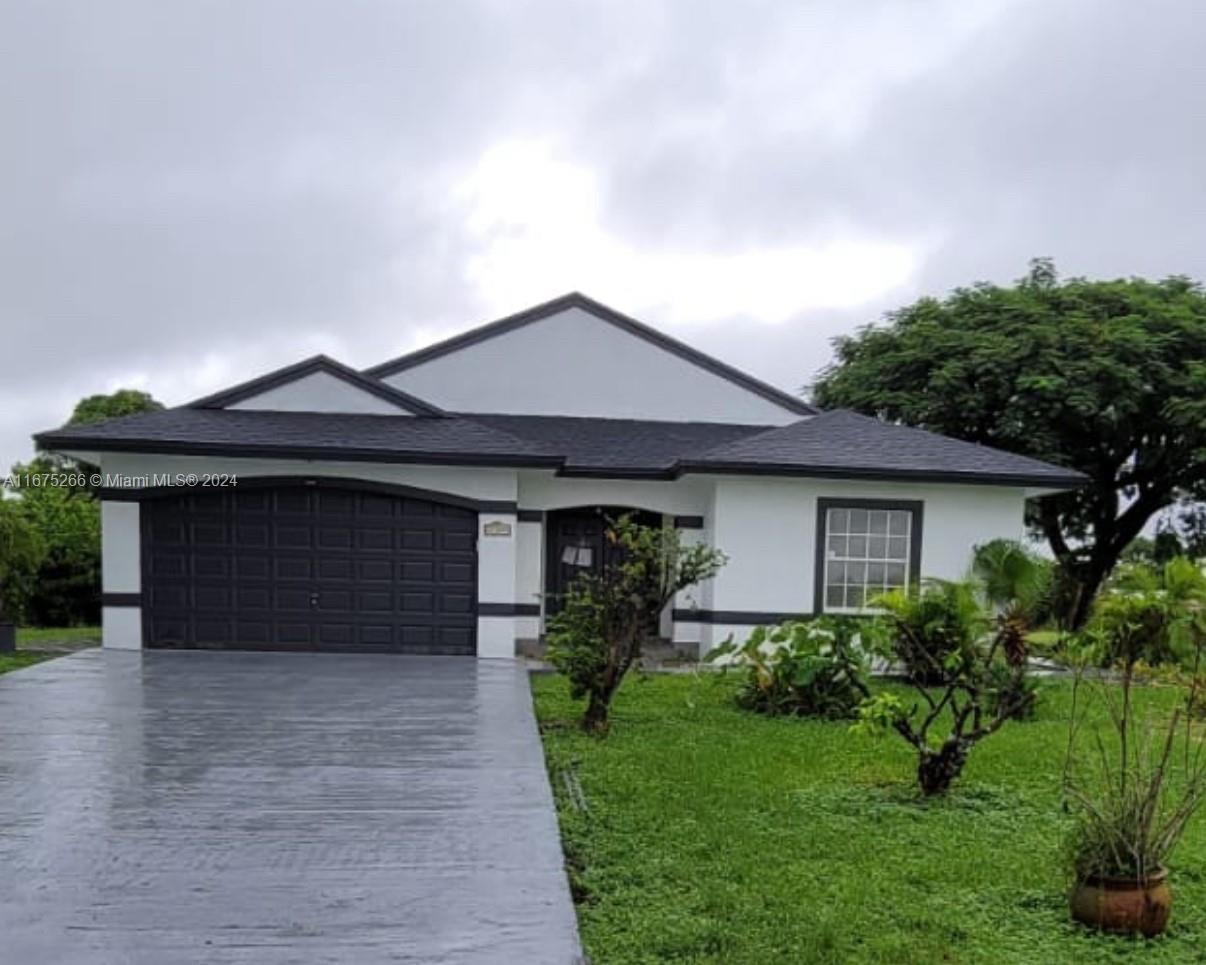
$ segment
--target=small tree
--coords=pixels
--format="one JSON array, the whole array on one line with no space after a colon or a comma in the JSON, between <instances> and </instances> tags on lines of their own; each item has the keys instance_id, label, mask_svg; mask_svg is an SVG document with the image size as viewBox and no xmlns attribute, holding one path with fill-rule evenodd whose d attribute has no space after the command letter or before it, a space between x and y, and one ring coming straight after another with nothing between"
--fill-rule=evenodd
<instances>
[{"instance_id":1,"label":"small tree","mask_svg":"<svg viewBox=\"0 0 1206 965\"><path fill-rule=\"evenodd\" d=\"M921 701L909 705L895 693L865 694L855 729L865 733L897 732L918 754L917 780L925 796L945 793L962 771L972 747L1024 712L1033 695L1025 681L1027 655L1020 606L1012 603L993 616L980 602L984 591L980 584L927 581L918 593L896 591L874 601L884 612L888 628L886 658L907 662L909 682Z\"/></svg>"},{"instance_id":2,"label":"small tree","mask_svg":"<svg viewBox=\"0 0 1206 965\"><path fill-rule=\"evenodd\" d=\"M546 655L555 668L569 679L573 698L589 698L581 726L590 733L603 735L608 731L610 702L633 662L639 658L644 641L657 633L661 613L679 592L714 576L727 560L723 553L704 545L685 545L677 529L643 526L625 515L608 525L604 537L619 548L616 561L604 566L602 572L581 574L564 594L561 610L549 620Z\"/></svg>"}]
</instances>

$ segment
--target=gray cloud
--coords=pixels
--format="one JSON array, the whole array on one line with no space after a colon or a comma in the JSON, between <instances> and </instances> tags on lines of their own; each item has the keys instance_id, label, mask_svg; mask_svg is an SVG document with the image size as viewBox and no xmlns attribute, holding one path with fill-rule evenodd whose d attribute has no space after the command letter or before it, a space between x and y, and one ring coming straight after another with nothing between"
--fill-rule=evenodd
<instances>
[{"instance_id":1,"label":"gray cloud","mask_svg":"<svg viewBox=\"0 0 1206 965\"><path fill-rule=\"evenodd\" d=\"M752 248L822 244L836 238L917 245L922 259L909 283L853 308L812 310L776 326L745 316L675 330L699 346L788 387L807 381L828 358L828 339L908 299L980 278L1010 280L1037 254L1052 254L1069 273L1206 275L1202 42L1206 33L1197 3L987 2L865 3L503 3L290 2L167 4L146 2L8 3L0 10L0 120L7 147L0 160L0 464L28 454L28 433L60 422L76 397L135 380L171 403L322 348L364 365L455 327L484 320L495 308L466 275L483 246L451 192L486 149L504 140L542 138L597 179L602 229L640 251L738 253ZM600 293L657 325L659 309ZM548 294L582 284L550 276Z\"/></svg>"}]
</instances>

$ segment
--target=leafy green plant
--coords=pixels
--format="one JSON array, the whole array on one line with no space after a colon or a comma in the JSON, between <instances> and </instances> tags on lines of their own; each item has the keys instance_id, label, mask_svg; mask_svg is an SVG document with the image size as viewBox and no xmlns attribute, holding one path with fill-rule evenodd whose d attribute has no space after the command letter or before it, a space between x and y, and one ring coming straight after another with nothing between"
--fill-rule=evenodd
<instances>
[{"instance_id":1,"label":"leafy green plant","mask_svg":"<svg viewBox=\"0 0 1206 965\"><path fill-rule=\"evenodd\" d=\"M820 617L809 621L789 621L774 627L757 626L741 646L729 640L709 653L707 659L716 664L746 668L747 675L736 695L736 701L742 708L771 716L788 715L837 719L854 717L867 689L859 686L868 671L867 646L879 626L878 622L848 617Z\"/></svg>"},{"instance_id":2,"label":"leafy green plant","mask_svg":"<svg viewBox=\"0 0 1206 965\"><path fill-rule=\"evenodd\" d=\"M915 596L895 591L873 602L884 611L887 628L883 657L904 662L909 669L908 680L919 699L910 705L891 692L865 695L854 730L867 735L895 732L917 751L917 781L924 795L944 794L962 771L972 747L1023 712L1032 695L1023 681L1027 672L1024 648L1019 650L1012 636L1015 628L1009 620L991 624L987 612L981 605L976 584L926 580Z\"/></svg>"},{"instance_id":3,"label":"leafy green plant","mask_svg":"<svg viewBox=\"0 0 1206 965\"><path fill-rule=\"evenodd\" d=\"M920 686L936 686L944 684L961 662L960 656L971 653L987 628L987 617L976 595L976 587L969 582L925 580L918 591L901 589L887 593L872 601L876 608L886 611L892 626L892 657L900 664L911 682Z\"/></svg>"},{"instance_id":4,"label":"leafy green plant","mask_svg":"<svg viewBox=\"0 0 1206 965\"><path fill-rule=\"evenodd\" d=\"M679 592L715 575L727 560L723 553L703 544L684 544L679 530L669 527L642 526L626 515L610 522L604 536L621 550L599 573L584 573L577 578L562 597L560 611L549 619L545 654L554 667L568 678L573 698L589 698L581 724L586 731L602 736L607 733L611 700L630 667L639 658L644 641L656 634L661 613Z\"/></svg>"},{"instance_id":5,"label":"leafy green plant","mask_svg":"<svg viewBox=\"0 0 1206 965\"><path fill-rule=\"evenodd\" d=\"M1174 662L1188 668L1196 659L1196 626L1206 605L1206 576L1196 563L1184 557L1176 557L1162 565L1137 563L1121 566L1097 602L1089 626L1104 645L1099 649L1103 665L1133 665L1140 661L1154 665Z\"/></svg>"},{"instance_id":6,"label":"leafy green plant","mask_svg":"<svg viewBox=\"0 0 1206 965\"><path fill-rule=\"evenodd\" d=\"M1030 674L1015 674L1012 666L1007 663L995 662L988 667L985 675L988 711L990 715L1005 713L1012 721L1031 721L1036 716L1041 690L1039 680Z\"/></svg>"}]
</instances>

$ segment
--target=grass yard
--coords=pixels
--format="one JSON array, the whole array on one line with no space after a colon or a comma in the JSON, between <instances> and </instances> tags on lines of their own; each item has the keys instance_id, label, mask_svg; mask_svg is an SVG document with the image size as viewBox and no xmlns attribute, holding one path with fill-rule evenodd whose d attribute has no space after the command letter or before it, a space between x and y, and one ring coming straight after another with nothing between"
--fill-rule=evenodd
<instances>
[{"instance_id":1,"label":"grass yard","mask_svg":"<svg viewBox=\"0 0 1206 965\"><path fill-rule=\"evenodd\" d=\"M43 648L68 647L78 647L99 644L101 639L101 627L66 627L64 628L17 628L17 649L37 650Z\"/></svg>"},{"instance_id":2,"label":"grass yard","mask_svg":"<svg viewBox=\"0 0 1206 965\"><path fill-rule=\"evenodd\" d=\"M24 668L50 658L54 654L39 652L17 652L15 653L0 653L0 674Z\"/></svg>"},{"instance_id":3,"label":"grass yard","mask_svg":"<svg viewBox=\"0 0 1206 965\"><path fill-rule=\"evenodd\" d=\"M671 961L724 963L893 962L1041 963L1134 961L1206 962L1206 814L1192 827L1175 859L1173 920L1165 937L1150 942L1094 935L1068 922L1060 851L1065 828L1058 792L1066 733L1067 683L1048 683L1036 721L1009 725L974 749L966 771L948 800L923 804L913 789L911 749L894 736L877 740L849 734L846 724L760 718L732 707L737 675L633 675L617 697L610 738L598 742L579 733L563 678L534 676L533 685L586 951L598 965ZM575 808L562 775L576 774L588 811ZM1145 693L1143 699L1169 703L1171 691Z\"/></svg>"}]
</instances>

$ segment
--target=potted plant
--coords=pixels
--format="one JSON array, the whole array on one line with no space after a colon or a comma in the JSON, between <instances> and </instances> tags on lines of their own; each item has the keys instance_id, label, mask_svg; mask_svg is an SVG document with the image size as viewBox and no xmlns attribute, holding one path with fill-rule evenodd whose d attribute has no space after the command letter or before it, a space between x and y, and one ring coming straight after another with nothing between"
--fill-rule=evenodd
<instances>
[{"instance_id":1,"label":"potted plant","mask_svg":"<svg viewBox=\"0 0 1206 965\"><path fill-rule=\"evenodd\" d=\"M1065 775L1065 800L1077 818L1069 839L1069 862L1073 880L1069 903L1073 919L1102 930L1156 936L1166 928L1173 905L1168 862L1206 794L1206 743L1190 711L1199 701L1201 653L1206 640L1206 599L1200 573L1184 571L1175 560L1165 571L1159 585L1142 587L1124 580L1101 596L1093 622L1072 655L1075 672ZM1135 664L1149 653L1184 652L1191 645L1193 668L1184 697L1164 718L1158 717L1135 706ZM1103 653L1114 659L1117 670L1096 673L1089 688L1086 668ZM1108 727L1083 740L1092 707L1104 709Z\"/></svg>"}]
</instances>

